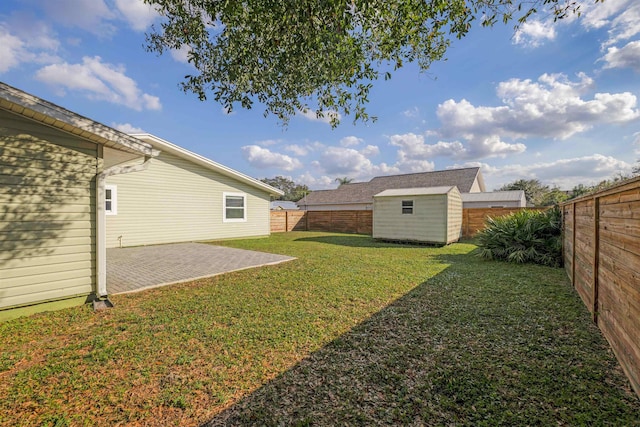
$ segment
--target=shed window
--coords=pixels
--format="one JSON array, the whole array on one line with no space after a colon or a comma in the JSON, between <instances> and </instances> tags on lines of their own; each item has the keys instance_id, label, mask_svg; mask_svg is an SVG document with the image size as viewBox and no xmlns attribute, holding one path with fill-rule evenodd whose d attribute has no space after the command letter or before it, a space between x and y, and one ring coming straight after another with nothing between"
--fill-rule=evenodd
<instances>
[{"instance_id":1,"label":"shed window","mask_svg":"<svg viewBox=\"0 0 640 427\"><path fill-rule=\"evenodd\" d=\"M412 215L413 213L413 200L403 200L402 203L402 214L407 214Z\"/></svg>"},{"instance_id":2,"label":"shed window","mask_svg":"<svg viewBox=\"0 0 640 427\"><path fill-rule=\"evenodd\" d=\"M106 215L117 215L117 185L105 185L105 211Z\"/></svg>"},{"instance_id":3,"label":"shed window","mask_svg":"<svg viewBox=\"0 0 640 427\"><path fill-rule=\"evenodd\" d=\"M223 213L223 218L225 222L239 222L246 221L246 194L242 193L223 193L224 202Z\"/></svg>"}]
</instances>

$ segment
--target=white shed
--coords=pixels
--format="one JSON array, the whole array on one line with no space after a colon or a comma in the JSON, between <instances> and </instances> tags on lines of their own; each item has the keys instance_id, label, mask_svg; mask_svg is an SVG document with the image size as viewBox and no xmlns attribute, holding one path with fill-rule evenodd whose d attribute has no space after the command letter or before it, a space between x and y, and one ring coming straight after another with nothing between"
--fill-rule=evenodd
<instances>
[{"instance_id":1,"label":"white shed","mask_svg":"<svg viewBox=\"0 0 640 427\"><path fill-rule=\"evenodd\" d=\"M432 187L397 189L391 189L380 192L374 196L373 221L373 237L377 239L421 242L428 243L447 244L457 241L461 235L462 221L462 200L461 195L456 186Z\"/></svg>"}]
</instances>

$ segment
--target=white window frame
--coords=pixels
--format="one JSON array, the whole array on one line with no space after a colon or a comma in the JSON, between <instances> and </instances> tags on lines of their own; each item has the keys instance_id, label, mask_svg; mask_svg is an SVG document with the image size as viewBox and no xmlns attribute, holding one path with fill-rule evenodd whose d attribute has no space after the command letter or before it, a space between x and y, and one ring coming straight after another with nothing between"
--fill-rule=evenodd
<instances>
[{"instance_id":1,"label":"white window frame","mask_svg":"<svg viewBox=\"0 0 640 427\"><path fill-rule=\"evenodd\" d=\"M406 200L401 200L401 214L406 215L413 215L414 213L415 205L415 201L412 199L408 199ZM406 206L405 208L404 203L406 202L411 202L411 206ZM410 214L409 212L405 213L404 210L410 208L411 210Z\"/></svg>"},{"instance_id":2,"label":"white window frame","mask_svg":"<svg viewBox=\"0 0 640 427\"><path fill-rule=\"evenodd\" d=\"M245 193L223 192L223 213L222 211L223 218L223 222L247 222L247 209L248 211L247 194ZM226 204L228 196L235 197L243 197L243 218L227 218L227 208Z\"/></svg>"},{"instance_id":3,"label":"white window frame","mask_svg":"<svg viewBox=\"0 0 640 427\"><path fill-rule=\"evenodd\" d=\"M105 185L105 204L104 206L106 215L117 215L117 185ZM109 211L106 207L106 202L110 200L108 199L107 198L107 190L111 190L111 208Z\"/></svg>"}]
</instances>

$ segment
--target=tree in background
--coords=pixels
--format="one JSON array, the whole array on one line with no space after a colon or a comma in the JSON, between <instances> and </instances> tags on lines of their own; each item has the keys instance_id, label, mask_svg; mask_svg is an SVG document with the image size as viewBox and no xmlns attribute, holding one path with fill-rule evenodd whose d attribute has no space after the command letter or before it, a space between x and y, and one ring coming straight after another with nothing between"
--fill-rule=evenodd
<instances>
[{"instance_id":1,"label":"tree in background","mask_svg":"<svg viewBox=\"0 0 640 427\"><path fill-rule=\"evenodd\" d=\"M580 184L574 187L571 192L571 198L579 197L586 194L600 191L610 187L640 174L640 166L636 166L630 175L619 173L608 179L603 180L596 184L595 185L587 186Z\"/></svg>"},{"instance_id":2,"label":"tree in background","mask_svg":"<svg viewBox=\"0 0 640 427\"><path fill-rule=\"evenodd\" d=\"M527 202L535 206L542 206L544 196L550 191L549 186L543 185L538 179L529 179L531 180L520 179L508 184L503 185L498 191L524 190Z\"/></svg>"},{"instance_id":3,"label":"tree in background","mask_svg":"<svg viewBox=\"0 0 640 427\"><path fill-rule=\"evenodd\" d=\"M283 191L284 195L275 200L292 201L296 202L310 192L309 188L305 185L297 184L289 178L281 176L277 176L274 178L263 178L261 181Z\"/></svg>"},{"instance_id":4,"label":"tree in background","mask_svg":"<svg viewBox=\"0 0 640 427\"><path fill-rule=\"evenodd\" d=\"M567 200L571 197L570 196L567 191L563 191L557 187L553 187L553 188L543 194L539 200L539 206L554 206Z\"/></svg>"},{"instance_id":5,"label":"tree in background","mask_svg":"<svg viewBox=\"0 0 640 427\"><path fill-rule=\"evenodd\" d=\"M354 122L372 120L365 108L373 82L381 78L388 79L392 73L409 63L417 63L421 71L427 70L434 61L442 60L453 38L463 38L477 21L481 26L492 26L498 21L523 23L539 10L560 19L579 11L579 1L573 0L332 0L269 1L265 0L226 1L173 0L143 0L155 8L164 17L159 27L153 27L147 38L147 50L161 54L174 49L188 48L188 60L195 70L194 75L187 75L182 85L183 90L197 94L202 101L211 95L229 111L238 105L249 109L257 101L265 106L264 115L275 114L284 124L299 111L315 110L317 116L328 116L335 127L340 122L340 115L353 116Z\"/></svg>"},{"instance_id":6,"label":"tree in background","mask_svg":"<svg viewBox=\"0 0 640 427\"><path fill-rule=\"evenodd\" d=\"M353 180L352 178L344 177L340 177L335 179L335 182L338 182L339 186L341 186L344 184L348 184L352 182Z\"/></svg>"}]
</instances>

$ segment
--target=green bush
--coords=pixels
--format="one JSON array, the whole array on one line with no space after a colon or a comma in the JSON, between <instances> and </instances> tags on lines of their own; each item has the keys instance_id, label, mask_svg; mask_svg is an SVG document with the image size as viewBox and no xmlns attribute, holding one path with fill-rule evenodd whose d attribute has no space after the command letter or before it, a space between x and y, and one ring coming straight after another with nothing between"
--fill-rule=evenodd
<instances>
[{"instance_id":1,"label":"green bush","mask_svg":"<svg viewBox=\"0 0 640 427\"><path fill-rule=\"evenodd\" d=\"M563 263L562 250L561 223L561 211L555 207L545 211L538 211L524 210L500 217L487 219L485 229L478 233L478 254L481 258L503 260L518 263L533 263L556 267L561 267Z\"/></svg>"}]
</instances>

